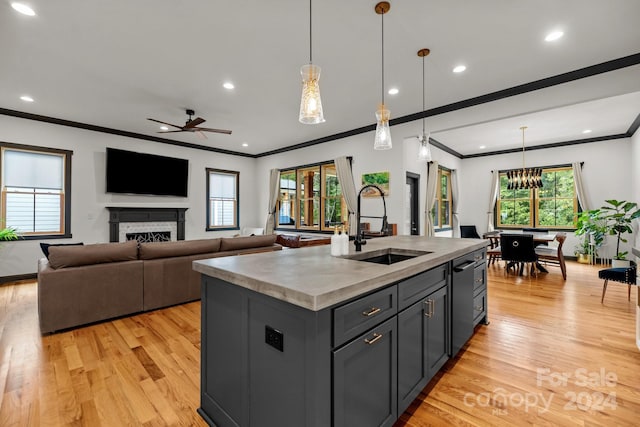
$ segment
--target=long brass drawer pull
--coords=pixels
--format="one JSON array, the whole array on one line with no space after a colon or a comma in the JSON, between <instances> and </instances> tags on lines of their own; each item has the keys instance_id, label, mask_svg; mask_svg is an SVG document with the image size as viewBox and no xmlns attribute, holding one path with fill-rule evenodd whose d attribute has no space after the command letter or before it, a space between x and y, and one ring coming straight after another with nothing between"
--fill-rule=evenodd
<instances>
[{"instance_id":1,"label":"long brass drawer pull","mask_svg":"<svg viewBox=\"0 0 640 427\"><path fill-rule=\"evenodd\" d=\"M382 310L379 308L375 307L371 307L369 311L366 311L362 312L363 316L369 317L374 315L380 312Z\"/></svg>"},{"instance_id":2,"label":"long brass drawer pull","mask_svg":"<svg viewBox=\"0 0 640 427\"><path fill-rule=\"evenodd\" d=\"M383 335L382 334L374 333L372 339L364 339L364 340L368 345L372 345L373 344L382 338Z\"/></svg>"}]
</instances>

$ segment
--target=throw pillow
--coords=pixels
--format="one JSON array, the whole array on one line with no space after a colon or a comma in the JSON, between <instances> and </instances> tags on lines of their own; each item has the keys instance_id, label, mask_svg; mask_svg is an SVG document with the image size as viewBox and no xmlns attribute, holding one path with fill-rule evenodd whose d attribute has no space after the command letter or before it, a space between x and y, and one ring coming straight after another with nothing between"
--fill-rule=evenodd
<instances>
[{"instance_id":1,"label":"throw pillow","mask_svg":"<svg viewBox=\"0 0 640 427\"><path fill-rule=\"evenodd\" d=\"M83 241L78 243L64 243L56 244L44 243L40 243L40 246L42 251L48 260L49 258L49 247L52 246L72 246L83 245Z\"/></svg>"}]
</instances>

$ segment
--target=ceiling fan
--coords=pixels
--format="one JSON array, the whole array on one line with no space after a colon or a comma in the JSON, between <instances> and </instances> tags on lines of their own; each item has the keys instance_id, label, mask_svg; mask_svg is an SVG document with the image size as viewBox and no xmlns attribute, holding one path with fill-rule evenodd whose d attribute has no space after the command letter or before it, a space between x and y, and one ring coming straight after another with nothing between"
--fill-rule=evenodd
<instances>
[{"instance_id":1,"label":"ceiling fan","mask_svg":"<svg viewBox=\"0 0 640 427\"><path fill-rule=\"evenodd\" d=\"M148 120L159 123L179 129L180 130L170 130L160 131L157 133L165 133L188 132L195 132L205 138L207 138L203 132L211 132L227 134L231 134L233 132L230 130L210 128L200 127L197 126L205 122L205 119L198 117L192 120L192 116L196 113L191 109L186 109L186 114L190 117L187 121L184 126L177 125L173 124L150 118Z\"/></svg>"}]
</instances>

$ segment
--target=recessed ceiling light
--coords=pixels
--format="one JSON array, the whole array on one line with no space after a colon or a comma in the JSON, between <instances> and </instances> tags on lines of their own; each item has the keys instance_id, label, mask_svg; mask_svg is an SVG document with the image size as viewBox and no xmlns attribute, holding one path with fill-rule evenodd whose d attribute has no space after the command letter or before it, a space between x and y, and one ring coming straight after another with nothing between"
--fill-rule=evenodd
<instances>
[{"instance_id":1,"label":"recessed ceiling light","mask_svg":"<svg viewBox=\"0 0 640 427\"><path fill-rule=\"evenodd\" d=\"M250 145L247 143L242 143L243 148L244 147L248 147Z\"/></svg>"},{"instance_id":2,"label":"recessed ceiling light","mask_svg":"<svg viewBox=\"0 0 640 427\"><path fill-rule=\"evenodd\" d=\"M562 37L564 33L561 31L554 31L550 33L545 37L545 41L549 42L557 40L561 38Z\"/></svg>"},{"instance_id":3,"label":"recessed ceiling light","mask_svg":"<svg viewBox=\"0 0 640 427\"><path fill-rule=\"evenodd\" d=\"M399 93L399 89L395 88L391 88L390 90L389 88L388 94L393 95L395 95Z\"/></svg>"},{"instance_id":4,"label":"recessed ceiling light","mask_svg":"<svg viewBox=\"0 0 640 427\"><path fill-rule=\"evenodd\" d=\"M466 70L466 66L462 65L459 65L454 68L453 67L453 72L456 73L460 73Z\"/></svg>"},{"instance_id":5,"label":"recessed ceiling light","mask_svg":"<svg viewBox=\"0 0 640 427\"><path fill-rule=\"evenodd\" d=\"M586 129L581 133L586 134L590 133L593 131L590 129Z\"/></svg>"},{"instance_id":6,"label":"recessed ceiling light","mask_svg":"<svg viewBox=\"0 0 640 427\"><path fill-rule=\"evenodd\" d=\"M484 149L487 147L485 145L481 145L480 147L479 145L479 149Z\"/></svg>"},{"instance_id":7,"label":"recessed ceiling light","mask_svg":"<svg viewBox=\"0 0 640 427\"><path fill-rule=\"evenodd\" d=\"M166 126L160 126L160 128L162 131L166 131L170 129Z\"/></svg>"},{"instance_id":8,"label":"recessed ceiling light","mask_svg":"<svg viewBox=\"0 0 640 427\"><path fill-rule=\"evenodd\" d=\"M34 102L34 99L31 97L27 95L24 95L20 97L20 99L26 102Z\"/></svg>"},{"instance_id":9,"label":"recessed ceiling light","mask_svg":"<svg viewBox=\"0 0 640 427\"><path fill-rule=\"evenodd\" d=\"M35 16L35 11L30 7L22 3L15 2L10 5L15 9L15 10L22 14L29 16Z\"/></svg>"},{"instance_id":10,"label":"recessed ceiling light","mask_svg":"<svg viewBox=\"0 0 640 427\"><path fill-rule=\"evenodd\" d=\"M235 88L234 84L230 82L225 82L223 85L223 87L230 90Z\"/></svg>"}]
</instances>

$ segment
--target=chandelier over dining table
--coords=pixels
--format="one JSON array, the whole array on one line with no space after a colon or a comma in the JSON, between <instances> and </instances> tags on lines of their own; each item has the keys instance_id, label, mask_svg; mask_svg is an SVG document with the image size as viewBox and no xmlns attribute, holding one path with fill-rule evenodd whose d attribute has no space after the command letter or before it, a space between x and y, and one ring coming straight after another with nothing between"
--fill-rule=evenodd
<instances>
[{"instance_id":1,"label":"chandelier over dining table","mask_svg":"<svg viewBox=\"0 0 640 427\"><path fill-rule=\"evenodd\" d=\"M526 126L519 127L522 131L522 160L523 164L522 169L516 169L507 171L506 173L508 181L507 185L507 189L510 190L531 189L542 188L543 185L541 177L542 173L542 168L526 168L525 163L525 139L524 135Z\"/></svg>"}]
</instances>

